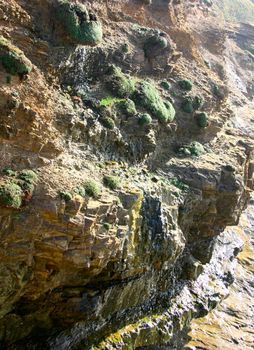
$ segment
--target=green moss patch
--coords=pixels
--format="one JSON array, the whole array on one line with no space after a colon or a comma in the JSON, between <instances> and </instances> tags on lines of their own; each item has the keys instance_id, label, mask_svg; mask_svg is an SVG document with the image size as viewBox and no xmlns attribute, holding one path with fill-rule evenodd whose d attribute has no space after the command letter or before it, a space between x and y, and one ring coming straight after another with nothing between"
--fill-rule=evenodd
<instances>
[{"instance_id":1,"label":"green moss patch","mask_svg":"<svg viewBox=\"0 0 254 350\"><path fill-rule=\"evenodd\" d=\"M182 90L191 91L193 87L193 85L192 81L185 79L183 79L179 81L178 84L179 86Z\"/></svg>"},{"instance_id":2,"label":"green moss patch","mask_svg":"<svg viewBox=\"0 0 254 350\"><path fill-rule=\"evenodd\" d=\"M182 110L187 113L192 113L196 110L200 108L203 104L203 99L201 96L197 95L195 96L188 96L185 98L184 99L181 105Z\"/></svg>"},{"instance_id":3,"label":"green moss patch","mask_svg":"<svg viewBox=\"0 0 254 350\"><path fill-rule=\"evenodd\" d=\"M90 197L97 198L100 194L101 191L99 186L96 182L92 180L89 180L85 182L83 186L87 195Z\"/></svg>"},{"instance_id":4,"label":"green moss patch","mask_svg":"<svg viewBox=\"0 0 254 350\"><path fill-rule=\"evenodd\" d=\"M0 37L0 62L6 71L8 73L12 75L22 75L27 74L32 71L32 66L31 62L27 59L22 51L15 46L11 44L8 40L1 36Z\"/></svg>"},{"instance_id":5,"label":"green moss patch","mask_svg":"<svg viewBox=\"0 0 254 350\"><path fill-rule=\"evenodd\" d=\"M113 119L109 117L101 117L99 120L102 125L106 128L110 130L113 130L115 127L115 123Z\"/></svg>"},{"instance_id":6,"label":"green moss patch","mask_svg":"<svg viewBox=\"0 0 254 350\"><path fill-rule=\"evenodd\" d=\"M131 99L125 99L120 101L116 103L116 105L120 112L129 117L135 115L137 112L135 104Z\"/></svg>"},{"instance_id":7,"label":"green moss patch","mask_svg":"<svg viewBox=\"0 0 254 350\"><path fill-rule=\"evenodd\" d=\"M151 82L147 81L142 81L139 85L133 97L136 104L150 112L154 117L163 122L169 122L173 120L175 116L175 112L174 108L170 102L164 102L160 94L155 85Z\"/></svg>"},{"instance_id":8,"label":"green moss patch","mask_svg":"<svg viewBox=\"0 0 254 350\"><path fill-rule=\"evenodd\" d=\"M196 113L195 115L195 119L197 124L200 128L204 128L208 126L208 117L207 113L203 112L199 112L201 113Z\"/></svg>"},{"instance_id":9,"label":"green moss patch","mask_svg":"<svg viewBox=\"0 0 254 350\"><path fill-rule=\"evenodd\" d=\"M81 44L98 44L102 39L103 33L102 28L102 24L98 20L95 14L92 13L87 10L86 6L80 3L74 3L67 0L58 0L56 12L56 16L58 20L62 25L67 34L75 41Z\"/></svg>"},{"instance_id":10,"label":"green moss patch","mask_svg":"<svg viewBox=\"0 0 254 350\"><path fill-rule=\"evenodd\" d=\"M197 157L205 153L205 149L204 149L203 145L196 141L194 141L188 145L180 148L178 151L179 154L185 156L197 156Z\"/></svg>"},{"instance_id":11,"label":"green moss patch","mask_svg":"<svg viewBox=\"0 0 254 350\"><path fill-rule=\"evenodd\" d=\"M159 33L150 37L145 41L144 48L145 57L147 58L151 58L156 56L160 54L168 45L168 42L165 36L163 36L163 33Z\"/></svg>"},{"instance_id":12,"label":"green moss patch","mask_svg":"<svg viewBox=\"0 0 254 350\"><path fill-rule=\"evenodd\" d=\"M147 113L143 113L145 114L140 115L138 119L138 124L141 126L150 125L152 122L152 117Z\"/></svg>"}]
</instances>

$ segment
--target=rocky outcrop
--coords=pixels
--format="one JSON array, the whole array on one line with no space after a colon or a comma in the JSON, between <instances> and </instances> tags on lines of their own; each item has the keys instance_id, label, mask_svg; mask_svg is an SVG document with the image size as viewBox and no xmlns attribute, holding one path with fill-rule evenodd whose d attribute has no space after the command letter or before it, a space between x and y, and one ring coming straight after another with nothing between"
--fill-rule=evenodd
<instances>
[{"instance_id":1,"label":"rocky outcrop","mask_svg":"<svg viewBox=\"0 0 254 350\"><path fill-rule=\"evenodd\" d=\"M0 296L0 343L3 349L10 347L14 349L131 348L167 344L173 347L182 346L181 342L192 318L204 315L224 297L231 282L232 261L241 245L240 241L227 235L220 236L227 226L236 224L248 200L253 183L253 144L246 135L239 135L236 127L230 125L232 114L227 100L228 88L220 69L212 71L199 52L199 39L191 31L185 16L194 8L181 2L103 1L88 1L86 5L55 1L26 3L12 0L7 3L0 2L0 26L4 41L22 50L22 57L31 68L20 75L7 70L3 62L0 68L0 108L1 114L0 137L0 165L1 169L0 192ZM206 116L206 123L197 123L197 112ZM183 107L184 100L191 104L191 110ZM56 17L58 6L62 9ZM28 173L37 179L32 181Z\"/></svg>"}]
</instances>

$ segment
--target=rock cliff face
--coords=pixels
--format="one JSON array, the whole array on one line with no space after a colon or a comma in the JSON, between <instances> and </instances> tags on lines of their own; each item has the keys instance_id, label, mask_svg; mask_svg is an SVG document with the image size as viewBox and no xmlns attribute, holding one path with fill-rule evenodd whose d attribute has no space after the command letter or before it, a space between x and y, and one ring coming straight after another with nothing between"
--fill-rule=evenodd
<instances>
[{"instance_id":1,"label":"rock cliff face","mask_svg":"<svg viewBox=\"0 0 254 350\"><path fill-rule=\"evenodd\" d=\"M205 315L225 296L231 283L234 259L243 244L238 238L223 232L227 226L237 224L253 186L254 159L251 139L238 125L242 115L246 125L250 123L251 93L253 89L250 73L253 69L253 54L245 52L245 42L206 20L207 2L184 1L124 1L0 0L0 171L0 348L5 349L112 349L129 349L167 344L173 348L182 348L191 319Z\"/></svg>"}]
</instances>

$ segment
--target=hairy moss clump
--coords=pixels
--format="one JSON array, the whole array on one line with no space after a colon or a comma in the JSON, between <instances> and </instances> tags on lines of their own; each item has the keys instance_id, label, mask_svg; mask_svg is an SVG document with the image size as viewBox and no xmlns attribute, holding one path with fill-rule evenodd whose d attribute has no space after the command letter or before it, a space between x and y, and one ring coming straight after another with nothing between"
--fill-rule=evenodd
<instances>
[{"instance_id":1,"label":"hairy moss clump","mask_svg":"<svg viewBox=\"0 0 254 350\"><path fill-rule=\"evenodd\" d=\"M197 156L197 157L205 153L205 149L204 149L203 145L196 141L193 141L193 142L186 146L180 148L178 151L179 154L185 156Z\"/></svg>"},{"instance_id":2,"label":"hairy moss clump","mask_svg":"<svg viewBox=\"0 0 254 350\"><path fill-rule=\"evenodd\" d=\"M84 185L83 184L86 194L90 197L97 198L100 194L101 191L99 186L96 182L92 180L89 180L85 182Z\"/></svg>"},{"instance_id":3,"label":"hairy moss clump","mask_svg":"<svg viewBox=\"0 0 254 350\"><path fill-rule=\"evenodd\" d=\"M121 113L122 113L127 116L132 116L136 114L137 112L135 104L131 99L124 99L117 103L117 106Z\"/></svg>"},{"instance_id":4,"label":"hairy moss clump","mask_svg":"<svg viewBox=\"0 0 254 350\"><path fill-rule=\"evenodd\" d=\"M168 41L167 41L165 33L158 33L152 36L147 39L144 45L144 49L145 57L148 58L152 58L158 56L168 45Z\"/></svg>"},{"instance_id":5,"label":"hairy moss clump","mask_svg":"<svg viewBox=\"0 0 254 350\"><path fill-rule=\"evenodd\" d=\"M171 89L171 85L168 81L164 80L163 82L162 80L160 84L162 88L168 91Z\"/></svg>"},{"instance_id":6,"label":"hairy moss clump","mask_svg":"<svg viewBox=\"0 0 254 350\"><path fill-rule=\"evenodd\" d=\"M110 69L109 72L109 76L110 74L107 84L108 88L117 96L121 98L126 98L133 94L135 90L135 80L131 77L128 75L123 73L120 68L113 65Z\"/></svg>"},{"instance_id":7,"label":"hairy moss clump","mask_svg":"<svg viewBox=\"0 0 254 350\"><path fill-rule=\"evenodd\" d=\"M68 202L72 200L72 194L70 192L66 191L60 191L59 194L60 198L66 202Z\"/></svg>"},{"instance_id":8,"label":"hairy moss clump","mask_svg":"<svg viewBox=\"0 0 254 350\"><path fill-rule=\"evenodd\" d=\"M84 187L80 186L78 187L76 187L73 192L76 194L80 195L81 197L85 197L86 195L86 193Z\"/></svg>"},{"instance_id":9,"label":"hairy moss clump","mask_svg":"<svg viewBox=\"0 0 254 350\"><path fill-rule=\"evenodd\" d=\"M145 114L140 115L138 119L138 124L141 126L150 125L152 122L152 117L147 113L143 113Z\"/></svg>"},{"instance_id":10,"label":"hairy moss clump","mask_svg":"<svg viewBox=\"0 0 254 350\"><path fill-rule=\"evenodd\" d=\"M165 103L161 97L155 85L151 82L147 81L142 81L139 85L133 97L136 104L150 112L154 117L163 122L169 122L173 120L175 116L175 112L174 108L171 103L167 102Z\"/></svg>"},{"instance_id":11,"label":"hairy moss clump","mask_svg":"<svg viewBox=\"0 0 254 350\"><path fill-rule=\"evenodd\" d=\"M102 117L104 118L100 118L99 120L102 125L106 128L110 130L113 130L115 127L115 123L113 119L109 117Z\"/></svg>"},{"instance_id":12,"label":"hairy moss clump","mask_svg":"<svg viewBox=\"0 0 254 350\"><path fill-rule=\"evenodd\" d=\"M13 182L8 182L0 185L0 205L8 207L16 208L20 208L22 201L23 192L20 186L17 184Z\"/></svg>"},{"instance_id":13,"label":"hairy moss clump","mask_svg":"<svg viewBox=\"0 0 254 350\"><path fill-rule=\"evenodd\" d=\"M12 75L24 75L30 73L32 69L32 65L30 61L26 58L23 52L15 46L13 45L7 40L4 37L0 36L0 62L6 71L8 73Z\"/></svg>"},{"instance_id":14,"label":"hairy moss clump","mask_svg":"<svg viewBox=\"0 0 254 350\"><path fill-rule=\"evenodd\" d=\"M86 6L80 3L74 3L67 0L58 0L58 5L56 11L56 16L58 20L62 25L64 29L70 38L81 44L98 44L102 39L103 32L102 31L102 26L95 15L87 10Z\"/></svg>"},{"instance_id":15,"label":"hairy moss clump","mask_svg":"<svg viewBox=\"0 0 254 350\"><path fill-rule=\"evenodd\" d=\"M3 174L10 177L15 177L17 175L16 171L15 171L8 167L7 167L3 169Z\"/></svg>"},{"instance_id":16,"label":"hairy moss clump","mask_svg":"<svg viewBox=\"0 0 254 350\"><path fill-rule=\"evenodd\" d=\"M106 175L108 176L104 176L103 181L104 185L112 190L116 190L120 185L120 182L118 177L114 176L110 176Z\"/></svg>"},{"instance_id":17,"label":"hairy moss clump","mask_svg":"<svg viewBox=\"0 0 254 350\"><path fill-rule=\"evenodd\" d=\"M183 101L181 107L184 112L188 113L192 113L196 110L200 108L203 104L203 99L201 96L197 95L195 96L187 96Z\"/></svg>"},{"instance_id":18,"label":"hairy moss clump","mask_svg":"<svg viewBox=\"0 0 254 350\"><path fill-rule=\"evenodd\" d=\"M178 83L179 86L182 90L191 91L193 87L193 85L192 81L185 79L181 80Z\"/></svg>"},{"instance_id":19,"label":"hairy moss clump","mask_svg":"<svg viewBox=\"0 0 254 350\"><path fill-rule=\"evenodd\" d=\"M195 116L195 119L197 123L197 124L200 128L204 128L208 126L208 117L207 113L203 112L199 113L198 112Z\"/></svg>"},{"instance_id":20,"label":"hairy moss clump","mask_svg":"<svg viewBox=\"0 0 254 350\"><path fill-rule=\"evenodd\" d=\"M24 170L19 173L18 178L28 183L33 184L38 181L38 176L34 171L30 170Z\"/></svg>"},{"instance_id":21,"label":"hairy moss clump","mask_svg":"<svg viewBox=\"0 0 254 350\"><path fill-rule=\"evenodd\" d=\"M108 96L100 100L100 107L106 107L111 106L115 103L117 103L123 101L124 101L124 99L116 97Z\"/></svg>"}]
</instances>

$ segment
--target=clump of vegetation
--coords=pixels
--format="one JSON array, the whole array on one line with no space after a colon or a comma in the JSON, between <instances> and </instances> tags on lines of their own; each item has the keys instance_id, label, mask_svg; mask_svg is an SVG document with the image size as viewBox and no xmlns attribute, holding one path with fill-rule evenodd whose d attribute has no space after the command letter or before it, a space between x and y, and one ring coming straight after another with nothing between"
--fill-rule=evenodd
<instances>
[{"instance_id":1,"label":"clump of vegetation","mask_svg":"<svg viewBox=\"0 0 254 350\"><path fill-rule=\"evenodd\" d=\"M37 174L34 171L30 170L24 170L20 172L18 176L18 179L20 179L28 183L33 184L36 182L37 182L38 178Z\"/></svg>"},{"instance_id":2,"label":"clump of vegetation","mask_svg":"<svg viewBox=\"0 0 254 350\"><path fill-rule=\"evenodd\" d=\"M184 182L177 178L172 178L170 181L171 184L176 187L182 191L186 192L187 190L188 192L189 186L184 183Z\"/></svg>"},{"instance_id":3,"label":"clump of vegetation","mask_svg":"<svg viewBox=\"0 0 254 350\"><path fill-rule=\"evenodd\" d=\"M3 174L10 177L16 177L17 174L16 171L15 171L8 167L7 167L3 169Z\"/></svg>"},{"instance_id":4,"label":"clump of vegetation","mask_svg":"<svg viewBox=\"0 0 254 350\"><path fill-rule=\"evenodd\" d=\"M108 176L104 176L103 181L104 185L112 190L117 190L115 189L119 188L120 184L119 178L115 176L111 176L107 175Z\"/></svg>"},{"instance_id":5,"label":"clump of vegetation","mask_svg":"<svg viewBox=\"0 0 254 350\"><path fill-rule=\"evenodd\" d=\"M195 118L196 121L198 126L201 128L204 128L208 126L208 117L207 113L203 112L199 113L196 113Z\"/></svg>"},{"instance_id":6,"label":"clump of vegetation","mask_svg":"<svg viewBox=\"0 0 254 350\"><path fill-rule=\"evenodd\" d=\"M226 96L225 91L223 87L216 84L214 84L213 87L213 93L218 99L223 100L225 97Z\"/></svg>"},{"instance_id":7,"label":"clump of vegetation","mask_svg":"<svg viewBox=\"0 0 254 350\"><path fill-rule=\"evenodd\" d=\"M89 180L85 182L84 185L83 184L86 194L90 197L97 198L100 194L101 191L99 186L96 182L92 180Z\"/></svg>"},{"instance_id":8,"label":"clump of vegetation","mask_svg":"<svg viewBox=\"0 0 254 350\"><path fill-rule=\"evenodd\" d=\"M85 197L86 195L86 193L84 187L80 186L81 187L77 187L74 189L74 193L75 193L81 196L81 197Z\"/></svg>"},{"instance_id":9,"label":"clump of vegetation","mask_svg":"<svg viewBox=\"0 0 254 350\"><path fill-rule=\"evenodd\" d=\"M145 41L144 48L145 57L148 58L156 57L156 56L160 54L162 50L163 50L168 46L168 42L164 33L158 33L150 37Z\"/></svg>"},{"instance_id":10,"label":"clump of vegetation","mask_svg":"<svg viewBox=\"0 0 254 350\"><path fill-rule=\"evenodd\" d=\"M138 124L141 126L150 125L152 122L152 117L147 113L143 113L145 114L141 114L138 119Z\"/></svg>"},{"instance_id":11,"label":"clump of vegetation","mask_svg":"<svg viewBox=\"0 0 254 350\"><path fill-rule=\"evenodd\" d=\"M203 99L201 96L197 95L195 96L189 96L185 97L182 103L181 107L184 112L188 113L192 113L196 110L200 108L203 104Z\"/></svg>"},{"instance_id":12,"label":"clump of vegetation","mask_svg":"<svg viewBox=\"0 0 254 350\"><path fill-rule=\"evenodd\" d=\"M72 194L70 192L66 191L60 191L59 194L60 198L66 202L68 202L72 200Z\"/></svg>"},{"instance_id":13,"label":"clump of vegetation","mask_svg":"<svg viewBox=\"0 0 254 350\"><path fill-rule=\"evenodd\" d=\"M109 223L105 222L104 224L103 222L103 226L108 232L110 230L111 226Z\"/></svg>"},{"instance_id":14,"label":"clump of vegetation","mask_svg":"<svg viewBox=\"0 0 254 350\"><path fill-rule=\"evenodd\" d=\"M178 150L178 152L180 155L189 156L197 156L197 157L205 153L205 149L204 149L203 145L196 141L193 142L186 146L182 147Z\"/></svg>"},{"instance_id":15,"label":"clump of vegetation","mask_svg":"<svg viewBox=\"0 0 254 350\"><path fill-rule=\"evenodd\" d=\"M132 116L136 114L137 112L135 104L131 99L126 99L119 101L117 104L117 106L121 112L127 116Z\"/></svg>"},{"instance_id":16,"label":"clump of vegetation","mask_svg":"<svg viewBox=\"0 0 254 350\"><path fill-rule=\"evenodd\" d=\"M23 192L20 186L17 184L13 182L5 182L7 183L2 183L0 186L0 204L3 206L15 208L20 208L22 201Z\"/></svg>"},{"instance_id":17,"label":"clump of vegetation","mask_svg":"<svg viewBox=\"0 0 254 350\"><path fill-rule=\"evenodd\" d=\"M168 91L171 89L171 85L168 81L164 80L163 82L162 80L160 84L162 88Z\"/></svg>"},{"instance_id":18,"label":"clump of vegetation","mask_svg":"<svg viewBox=\"0 0 254 350\"><path fill-rule=\"evenodd\" d=\"M121 98L126 98L133 94L135 90L135 80L131 77L128 75L123 73L120 68L113 65L112 67L111 65L109 72L110 76L107 83L108 88L117 96Z\"/></svg>"},{"instance_id":19,"label":"clump of vegetation","mask_svg":"<svg viewBox=\"0 0 254 350\"><path fill-rule=\"evenodd\" d=\"M179 86L182 90L191 91L193 87L193 85L192 81L185 79L183 79L179 81L178 84Z\"/></svg>"},{"instance_id":20,"label":"clump of vegetation","mask_svg":"<svg viewBox=\"0 0 254 350\"><path fill-rule=\"evenodd\" d=\"M32 65L30 61L26 58L23 52L15 46L13 45L7 40L4 37L0 36L0 62L6 71L8 73L12 75L24 75L30 73L32 69Z\"/></svg>"},{"instance_id":21,"label":"clump of vegetation","mask_svg":"<svg viewBox=\"0 0 254 350\"><path fill-rule=\"evenodd\" d=\"M115 123L113 119L109 117L103 117L99 119L100 123L106 128L112 130L115 128Z\"/></svg>"},{"instance_id":22,"label":"clump of vegetation","mask_svg":"<svg viewBox=\"0 0 254 350\"><path fill-rule=\"evenodd\" d=\"M137 105L147 110L156 118L160 121L165 122L169 122L173 120L175 116L175 112L174 108L171 103L167 102L165 103L159 93L155 85L151 82L147 81L144 81L139 84L138 88L133 96L133 98Z\"/></svg>"},{"instance_id":23,"label":"clump of vegetation","mask_svg":"<svg viewBox=\"0 0 254 350\"><path fill-rule=\"evenodd\" d=\"M80 3L74 3L67 0L58 0L58 5L56 11L56 16L58 20L62 25L64 29L70 38L81 44L95 44L99 43L102 39L103 33L101 24L98 20L95 14L92 13L87 10L86 6Z\"/></svg>"},{"instance_id":24,"label":"clump of vegetation","mask_svg":"<svg viewBox=\"0 0 254 350\"><path fill-rule=\"evenodd\" d=\"M247 47L247 51L249 51L253 56L254 54L254 44L252 44Z\"/></svg>"}]
</instances>

